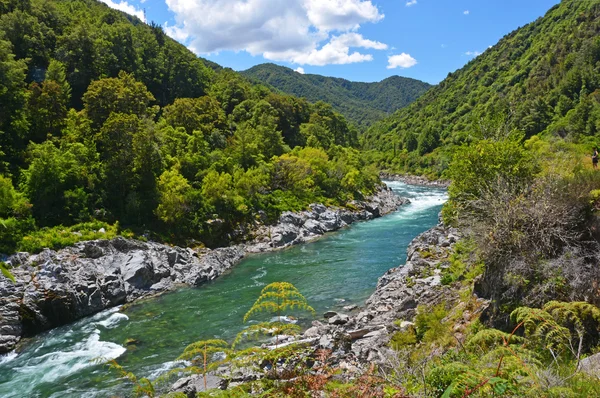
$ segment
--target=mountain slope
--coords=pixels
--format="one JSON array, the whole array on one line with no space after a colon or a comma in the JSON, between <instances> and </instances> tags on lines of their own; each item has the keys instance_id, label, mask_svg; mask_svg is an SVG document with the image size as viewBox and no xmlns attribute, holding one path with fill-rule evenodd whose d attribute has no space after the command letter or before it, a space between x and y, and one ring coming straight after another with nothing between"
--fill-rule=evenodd
<instances>
[{"instance_id":1,"label":"mountain slope","mask_svg":"<svg viewBox=\"0 0 600 398\"><path fill-rule=\"evenodd\" d=\"M596 135L600 130L600 68L600 1L565 0L548 11L545 16L507 35L495 45L461 69L453 73L407 108L402 109L369 129L363 137L365 148L391 152L395 147L423 155L438 147L467 142L503 131L519 130L527 137L540 133L552 134L577 140Z\"/></svg>"},{"instance_id":2,"label":"mountain slope","mask_svg":"<svg viewBox=\"0 0 600 398\"><path fill-rule=\"evenodd\" d=\"M285 93L307 98L310 102L324 101L332 104L335 109L360 126L368 126L389 114L411 103L431 87L428 83L413 79L396 76L374 83L353 82L343 79L311 74L301 74L285 67L273 64L261 64L242 72L243 75L267 84Z\"/></svg>"}]
</instances>

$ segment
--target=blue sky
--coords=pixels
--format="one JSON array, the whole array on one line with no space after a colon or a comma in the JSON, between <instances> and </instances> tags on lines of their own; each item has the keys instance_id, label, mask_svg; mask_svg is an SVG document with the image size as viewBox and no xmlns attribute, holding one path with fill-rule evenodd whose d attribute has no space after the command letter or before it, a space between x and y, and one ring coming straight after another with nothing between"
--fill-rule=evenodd
<instances>
[{"instance_id":1,"label":"blue sky","mask_svg":"<svg viewBox=\"0 0 600 398\"><path fill-rule=\"evenodd\" d=\"M296 0L100 0L111 6L165 26L168 33L199 55L234 70L243 70L260 63L273 62L304 72L344 78L355 81L378 81L393 75L405 76L435 84L444 79L448 73L456 70L507 34L541 16L560 0Z\"/></svg>"}]
</instances>

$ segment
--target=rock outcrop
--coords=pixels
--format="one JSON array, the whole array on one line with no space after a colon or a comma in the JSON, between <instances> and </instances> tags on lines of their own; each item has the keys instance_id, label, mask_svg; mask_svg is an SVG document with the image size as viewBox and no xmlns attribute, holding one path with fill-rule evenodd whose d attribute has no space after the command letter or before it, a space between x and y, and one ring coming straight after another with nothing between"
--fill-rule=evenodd
<instances>
[{"instance_id":1,"label":"rock outcrop","mask_svg":"<svg viewBox=\"0 0 600 398\"><path fill-rule=\"evenodd\" d=\"M387 188L383 188L374 196L363 202L355 201L351 202L349 207L355 210L340 208L329 208L321 204L312 204L309 211L295 212L283 212L276 226L262 226L256 232L256 239L247 246L247 252L261 252L284 248L293 245L305 243L320 237L325 233L338 230L354 222L373 219L389 213L395 210L403 204L409 203L408 199L399 197Z\"/></svg>"},{"instance_id":2,"label":"rock outcrop","mask_svg":"<svg viewBox=\"0 0 600 398\"><path fill-rule=\"evenodd\" d=\"M0 353L4 353L14 348L22 336L29 336L121 304L131 302L141 297L169 290L179 285L197 286L216 278L239 262L247 253L275 250L312 240L327 232L339 229L355 221L371 219L389 213L408 201L384 187L368 201L352 203L353 211L339 208L328 208L319 204L312 205L311 210L298 213L285 212L276 226L259 228L254 241L225 248L195 250L122 238L80 242L71 247L56 251L47 249L38 254L18 253L7 260L16 279L16 283L0 277Z\"/></svg>"}]
</instances>

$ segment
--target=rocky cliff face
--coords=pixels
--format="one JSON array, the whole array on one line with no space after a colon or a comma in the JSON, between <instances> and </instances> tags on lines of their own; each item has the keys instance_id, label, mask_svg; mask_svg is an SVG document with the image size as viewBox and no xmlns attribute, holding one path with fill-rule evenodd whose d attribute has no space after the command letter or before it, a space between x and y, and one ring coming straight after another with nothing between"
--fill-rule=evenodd
<instances>
[{"instance_id":1,"label":"rocky cliff face","mask_svg":"<svg viewBox=\"0 0 600 398\"><path fill-rule=\"evenodd\" d=\"M298 213L285 212L276 226L264 226L257 231L255 240L245 244L211 250L195 250L121 238L82 242L60 251L46 250L38 254L19 253L9 258L7 263L13 267L12 271L17 280L14 284L4 278L0 279L0 354L12 350L23 336L31 336L41 331L65 324L111 307L136 300L140 297L165 291L180 285L198 286L217 277L240 261L246 253L276 250L315 239L325 233L339 229L355 221L371 219L389 213L408 201L384 187L376 195L366 201L353 203L354 210L330 208L317 204L311 206L311 210Z\"/></svg>"}]
</instances>

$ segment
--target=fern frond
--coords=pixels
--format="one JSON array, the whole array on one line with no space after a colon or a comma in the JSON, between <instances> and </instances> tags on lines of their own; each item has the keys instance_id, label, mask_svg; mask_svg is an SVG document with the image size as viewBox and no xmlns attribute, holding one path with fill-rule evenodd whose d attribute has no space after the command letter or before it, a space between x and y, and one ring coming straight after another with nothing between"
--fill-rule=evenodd
<instances>
[{"instance_id":1,"label":"fern frond","mask_svg":"<svg viewBox=\"0 0 600 398\"><path fill-rule=\"evenodd\" d=\"M488 350L496 346L508 343L513 345L522 344L525 342L525 338L518 336L509 334L496 329L484 329L468 339L466 346L470 348L478 347L484 350Z\"/></svg>"}]
</instances>

